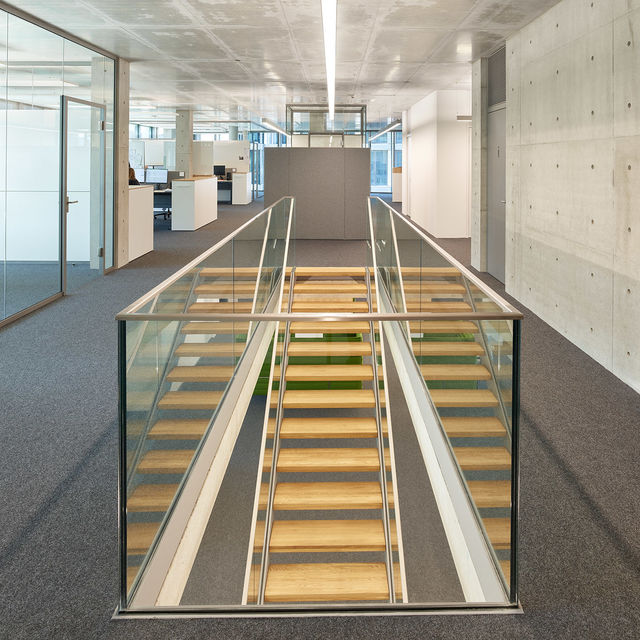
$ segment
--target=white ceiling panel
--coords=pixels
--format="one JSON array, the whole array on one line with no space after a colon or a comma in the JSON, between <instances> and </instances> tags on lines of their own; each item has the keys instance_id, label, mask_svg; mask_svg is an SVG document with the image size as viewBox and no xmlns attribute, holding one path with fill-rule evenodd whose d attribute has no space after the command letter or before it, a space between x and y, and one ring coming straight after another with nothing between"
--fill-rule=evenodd
<instances>
[{"instance_id":1,"label":"white ceiling panel","mask_svg":"<svg viewBox=\"0 0 640 640\"><path fill-rule=\"evenodd\" d=\"M131 25L151 26L156 25L164 25L185 26L193 24L193 12L189 11L188 3L163 0L83 0L84 4L94 10L97 15L102 15L124 26Z\"/></svg>"},{"instance_id":2,"label":"white ceiling panel","mask_svg":"<svg viewBox=\"0 0 640 640\"><path fill-rule=\"evenodd\" d=\"M368 54L368 61L381 63L416 62L423 62L428 59L442 40L448 36L448 31L419 29L405 30L397 30L385 29L379 31Z\"/></svg>"},{"instance_id":3,"label":"white ceiling panel","mask_svg":"<svg viewBox=\"0 0 640 640\"><path fill-rule=\"evenodd\" d=\"M263 59L286 61L294 59L295 55L290 36L288 30L281 29L265 30L258 28L231 28L227 29L213 29L215 34L232 52L237 59Z\"/></svg>"},{"instance_id":4,"label":"white ceiling panel","mask_svg":"<svg viewBox=\"0 0 640 640\"><path fill-rule=\"evenodd\" d=\"M189 4L193 10L202 16L203 24L214 27L229 26L252 26L267 30L287 28L287 24L281 4L278 0L190 0Z\"/></svg>"},{"instance_id":5,"label":"white ceiling panel","mask_svg":"<svg viewBox=\"0 0 640 640\"><path fill-rule=\"evenodd\" d=\"M169 113L178 106L216 113L239 113L255 119L265 116L284 122L286 104L326 101L326 77L320 0L14 0L13 5L100 47L131 61L132 114L137 104L161 104ZM368 104L369 120L393 118L433 90L452 87L469 87L471 61L496 50L510 35L555 4L559 0L338 0L337 67L336 102ZM11 60L60 59L53 43L27 37L16 25L9 31Z\"/></svg>"},{"instance_id":6,"label":"white ceiling panel","mask_svg":"<svg viewBox=\"0 0 640 640\"><path fill-rule=\"evenodd\" d=\"M215 43L208 31L203 29L183 28L166 28L162 27L149 30L131 30L132 34L140 41L159 46L160 50L160 56L175 59L189 59L226 60L228 56L226 50Z\"/></svg>"}]
</instances>

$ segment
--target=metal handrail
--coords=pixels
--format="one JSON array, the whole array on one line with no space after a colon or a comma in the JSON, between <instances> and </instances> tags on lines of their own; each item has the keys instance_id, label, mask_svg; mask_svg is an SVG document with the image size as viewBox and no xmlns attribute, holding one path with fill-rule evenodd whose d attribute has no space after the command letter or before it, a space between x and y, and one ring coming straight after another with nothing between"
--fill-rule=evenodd
<instances>
[{"instance_id":1,"label":"metal handrail","mask_svg":"<svg viewBox=\"0 0 640 640\"><path fill-rule=\"evenodd\" d=\"M406 224L448 262L455 267L468 279L507 313L515 313L522 317L522 315L519 310L505 300L483 282L466 267L452 256L436 243L412 220L406 216L400 213L377 196L372 198L377 200L400 220Z\"/></svg>"},{"instance_id":2,"label":"metal handrail","mask_svg":"<svg viewBox=\"0 0 640 640\"><path fill-rule=\"evenodd\" d=\"M265 515L265 525L258 595L258 605L264 605L269 555L269 550L273 517L273 506L277 474L277 464L280 448L280 433L283 416L283 403L286 384L285 374L288 363L288 350L290 339L290 322L286 322L285 329L282 354L280 361L280 373L278 399L272 448L271 469L267 507ZM290 276L288 300L287 307L290 312L292 306L295 277L295 266ZM274 350L277 354L278 340L276 334L274 341ZM270 394L267 398L267 404L270 405Z\"/></svg>"},{"instance_id":3,"label":"metal handrail","mask_svg":"<svg viewBox=\"0 0 640 640\"><path fill-rule=\"evenodd\" d=\"M384 455L384 447L379 389L378 365L375 342L375 328L374 323L370 322L369 328L370 342L372 354L373 380L373 385L375 404L378 452L380 468L380 483L383 512L383 520L385 543L385 559L390 603L395 603L395 583L393 571L393 554L389 511L386 469L386 463ZM369 309L372 310L372 300L370 271L367 267L366 272L367 298Z\"/></svg>"}]
</instances>

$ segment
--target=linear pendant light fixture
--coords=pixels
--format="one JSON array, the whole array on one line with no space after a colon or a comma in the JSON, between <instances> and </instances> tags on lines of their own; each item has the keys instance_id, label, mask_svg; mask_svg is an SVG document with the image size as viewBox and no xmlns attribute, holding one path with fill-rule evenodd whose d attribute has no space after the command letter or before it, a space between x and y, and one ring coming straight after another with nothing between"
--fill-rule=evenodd
<instances>
[{"instance_id":1,"label":"linear pendant light fixture","mask_svg":"<svg viewBox=\"0 0 640 640\"><path fill-rule=\"evenodd\" d=\"M396 128L400 127L402 124L402 120L396 120L385 127L379 131L373 136L370 138L370 142L383 135Z\"/></svg>"},{"instance_id":2,"label":"linear pendant light fixture","mask_svg":"<svg viewBox=\"0 0 640 640\"><path fill-rule=\"evenodd\" d=\"M287 131L272 121L268 119L263 117L261 121L262 126L266 127L283 135L287 136L289 135Z\"/></svg>"},{"instance_id":3,"label":"linear pendant light fixture","mask_svg":"<svg viewBox=\"0 0 640 640\"><path fill-rule=\"evenodd\" d=\"M333 122L335 115L335 93L336 71L336 51L337 29L337 0L322 0L322 13L325 56L327 83L327 88L329 111L329 120Z\"/></svg>"}]
</instances>

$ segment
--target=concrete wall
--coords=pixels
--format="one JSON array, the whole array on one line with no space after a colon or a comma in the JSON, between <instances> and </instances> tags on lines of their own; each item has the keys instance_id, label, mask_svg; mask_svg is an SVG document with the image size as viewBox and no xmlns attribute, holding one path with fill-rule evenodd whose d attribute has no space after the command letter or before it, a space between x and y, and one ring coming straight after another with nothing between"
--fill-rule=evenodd
<instances>
[{"instance_id":1,"label":"concrete wall","mask_svg":"<svg viewBox=\"0 0 640 640\"><path fill-rule=\"evenodd\" d=\"M479 271L487 271L487 257L486 253L487 237L487 189L488 185L487 166L488 161L487 155L488 71L488 60L484 58L473 63L472 68L472 169L471 242L471 265Z\"/></svg>"},{"instance_id":2,"label":"concrete wall","mask_svg":"<svg viewBox=\"0 0 640 640\"><path fill-rule=\"evenodd\" d=\"M640 3L636 0L564 0L507 41L507 214L506 289L570 340L640 392L640 207L640 80L640 40Z\"/></svg>"},{"instance_id":3,"label":"concrete wall","mask_svg":"<svg viewBox=\"0 0 640 640\"><path fill-rule=\"evenodd\" d=\"M407 140L407 164L403 166L407 174L406 181L407 197L404 201L405 209L416 222L437 237L468 237L470 212L470 162L469 121L457 121L457 115L468 115L471 111L471 92L459 90L434 92L410 108L406 114L405 140Z\"/></svg>"}]
</instances>

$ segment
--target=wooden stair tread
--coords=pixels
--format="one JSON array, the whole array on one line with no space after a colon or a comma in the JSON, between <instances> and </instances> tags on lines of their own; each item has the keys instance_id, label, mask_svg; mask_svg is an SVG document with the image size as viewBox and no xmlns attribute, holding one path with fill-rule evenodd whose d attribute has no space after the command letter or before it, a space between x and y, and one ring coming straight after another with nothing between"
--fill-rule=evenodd
<instances>
[{"instance_id":1,"label":"wooden stair tread","mask_svg":"<svg viewBox=\"0 0 640 640\"><path fill-rule=\"evenodd\" d=\"M470 355L480 356L484 354L483 346L474 341L449 342L441 341L426 341L414 340L412 343L414 354L418 356L472 356Z\"/></svg>"},{"instance_id":2,"label":"wooden stair tread","mask_svg":"<svg viewBox=\"0 0 640 640\"><path fill-rule=\"evenodd\" d=\"M301 277L330 277L334 278L339 277L352 277L365 278L365 267L296 267L295 272L296 278Z\"/></svg>"},{"instance_id":3,"label":"wooden stair tread","mask_svg":"<svg viewBox=\"0 0 640 640\"><path fill-rule=\"evenodd\" d=\"M424 364L420 366L422 375L425 380L486 380L491 379L491 375L488 369L482 365L453 365L449 364L437 365Z\"/></svg>"},{"instance_id":4,"label":"wooden stair tread","mask_svg":"<svg viewBox=\"0 0 640 640\"><path fill-rule=\"evenodd\" d=\"M138 523L127 523L127 553L131 555L139 555L147 553L148 550L152 543L160 524L159 522L142 522Z\"/></svg>"},{"instance_id":5,"label":"wooden stair tread","mask_svg":"<svg viewBox=\"0 0 640 640\"><path fill-rule=\"evenodd\" d=\"M384 528L382 520L277 520L273 522L270 544L270 553L287 552L291 553L302 552L306 553L319 552L372 552L385 550L385 539ZM390 525L392 546L397 549L397 540L395 522L391 521ZM259 532L256 528L256 543L260 540Z\"/></svg>"},{"instance_id":6,"label":"wooden stair tread","mask_svg":"<svg viewBox=\"0 0 640 640\"><path fill-rule=\"evenodd\" d=\"M382 499L379 482L332 482L283 482L277 484L273 502L274 510L330 510L353 509L382 509ZM259 508L263 510L267 507L269 483L262 483L259 499ZM393 492L391 483L388 483L388 498L390 507L393 507Z\"/></svg>"},{"instance_id":7,"label":"wooden stair tread","mask_svg":"<svg viewBox=\"0 0 640 640\"><path fill-rule=\"evenodd\" d=\"M201 439L205 431L209 424L208 420L183 419L175 420L163 419L156 422L149 432L149 438L158 440L169 439L175 440L186 439Z\"/></svg>"},{"instance_id":8,"label":"wooden stair tread","mask_svg":"<svg viewBox=\"0 0 640 640\"><path fill-rule=\"evenodd\" d=\"M325 341L316 342L294 341L289 344L288 351L288 356L333 357L356 356L364 356L371 355L371 346L368 342L354 341L337 342ZM279 348L280 353L282 345L280 343Z\"/></svg>"},{"instance_id":9,"label":"wooden stair tread","mask_svg":"<svg viewBox=\"0 0 640 640\"><path fill-rule=\"evenodd\" d=\"M290 327L291 333L317 333L330 334L349 333L360 334L369 332L369 323L360 321L327 321L305 322L296 321L291 323Z\"/></svg>"},{"instance_id":10,"label":"wooden stair tread","mask_svg":"<svg viewBox=\"0 0 640 640\"><path fill-rule=\"evenodd\" d=\"M510 508L511 504L511 484L509 480L503 481L468 481L468 486L477 508Z\"/></svg>"},{"instance_id":11,"label":"wooden stair tread","mask_svg":"<svg viewBox=\"0 0 640 640\"><path fill-rule=\"evenodd\" d=\"M321 300L309 301L294 301L292 305L292 313L318 312L339 312L366 313L370 310L367 302L362 302L346 300L332 299L328 299L325 301Z\"/></svg>"},{"instance_id":12,"label":"wooden stair tread","mask_svg":"<svg viewBox=\"0 0 640 640\"><path fill-rule=\"evenodd\" d=\"M434 402L437 407L496 407L499 403L493 392L487 389L430 389L429 392Z\"/></svg>"},{"instance_id":13,"label":"wooden stair tread","mask_svg":"<svg viewBox=\"0 0 640 640\"><path fill-rule=\"evenodd\" d=\"M509 518L483 518L482 521L490 541L494 549L510 549L511 533L511 522Z\"/></svg>"},{"instance_id":14,"label":"wooden stair tread","mask_svg":"<svg viewBox=\"0 0 640 640\"><path fill-rule=\"evenodd\" d=\"M428 320L426 321L410 321L410 329L412 333L441 334L478 333L478 327L472 321L454 321Z\"/></svg>"},{"instance_id":15,"label":"wooden stair tread","mask_svg":"<svg viewBox=\"0 0 640 640\"><path fill-rule=\"evenodd\" d=\"M357 295L367 295L367 289L366 284L352 280L321 280L317 281L312 281L296 282L294 286L294 294L303 293L341 293ZM286 294L289 290L289 286L285 285L284 290Z\"/></svg>"},{"instance_id":16,"label":"wooden stair tread","mask_svg":"<svg viewBox=\"0 0 640 640\"><path fill-rule=\"evenodd\" d=\"M172 382L228 382L233 376L235 369L233 366L209 366L197 365L195 366L177 366L172 369L167 376L167 381Z\"/></svg>"},{"instance_id":17,"label":"wooden stair tread","mask_svg":"<svg viewBox=\"0 0 640 640\"><path fill-rule=\"evenodd\" d=\"M230 276L234 278L241 276L246 277L251 276L256 277L258 273L258 267L207 267L200 269L199 274L202 277L213 277Z\"/></svg>"},{"instance_id":18,"label":"wooden stair tread","mask_svg":"<svg viewBox=\"0 0 640 640\"><path fill-rule=\"evenodd\" d=\"M245 281L233 282L226 282L220 281L199 285L195 289L195 293L199 295L211 295L216 297L230 294L247 294L252 297L255 291L255 281L249 280L243 280Z\"/></svg>"},{"instance_id":19,"label":"wooden stair tread","mask_svg":"<svg viewBox=\"0 0 640 640\"><path fill-rule=\"evenodd\" d=\"M164 410L178 410L182 409L191 410L213 410L217 407L223 395L223 391L167 391L158 403L158 408Z\"/></svg>"},{"instance_id":20,"label":"wooden stair tread","mask_svg":"<svg viewBox=\"0 0 640 640\"><path fill-rule=\"evenodd\" d=\"M179 485L177 484L140 484L134 490L131 495L127 499L127 510L135 512L147 512L166 511L169 507L174 497Z\"/></svg>"},{"instance_id":21,"label":"wooden stair tread","mask_svg":"<svg viewBox=\"0 0 640 640\"><path fill-rule=\"evenodd\" d=\"M198 321L191 321L184 325L180 331L184 334L210 334L214 335L221 334L246 334L249 327L249 322L220 322Z\"/></svg>"},{"instance_id":22,"label":"wooden stair tread","mask_svg":"<svg viewBox=\"0 0 640 640\"><path fill-rule=\"evenodd\" d=\"M506 431L503 425L498 418L492 417L445 417L441 419L446 432L449 437L502 437L506 435Z\"/></svg>"},{"instance_id":23,"label":"wooden stair tread","mask_svg":"<svg viewBox=\"0 0 640 640\"><path fill-rule=\"evenodd\" d=\"M403 277L420 277L424 276L437 277L457 277L461 275L459 270L454 267L402 267L401 270Z\"/></svg>"},{"instance_id":24,"label":"wooden stair tread","mask_svg":"<svg viewBox=\"0 0 640 640\"><path fill-rule=\"evenodd\" d=\"M196 302L190 305L188 309L188 313L251 313L253 306L253 302L246 302Z\"/></svg>"},{"instance_id":25,"label":"wooden stair tread","mask_svg":"<svg viewBox=\"0 0 640 640\"><path fill-rule=\"evenodd\" d=\"M464 285L455 282L445 281L417 280L409 280L406 282L403 281L403 286L406 293L413 293L417 292L426 294L433 293L446 293L465 294L466 292Z\"/></svg>"},{"instance_id":26,"label":"wooden stair tread","mask_svg":"<svg viewBox=\"0 0 640 640\"><path fill-rule=\"evenodd\" d=\"M468 303L455 301L453 302L409 301L407 303L407 312L413 312L417 313L421 312L446 313L457 313L472 312L472 308Z\"/></svg>"},{"instance_id":27,"label":"wooden stair tread","mask_svg":"<svg viewBox=\"0 0 640 640\"><path fill-rule=\"evenodd\" d=\"M137 469L138 473L177 474L183 474L187 469L193 457L194 450L188 449L166 450L152 450L146 453L139 462Z\"/></svg>"},{"instance_id":28,"label":"wooden stair tread","mask_svg":"<svg viewBox=\"0 0 640 640\"><path fill-rule=\"evenodd\" d=\"M296 472L379 471L380 467L377 448L367 447L365 448L281 448L278 461L278 472ZM264 471L271 471L272 449L266 449L264 457ZM385 448L385 461L387 470L391 468L389 450Z\"/></svg>"},{"instance_id":29,"label":"wooden stair tread","mask_svg":"<svg viewBox=\"0 0 640 640\"><path fill-rule=\"evenodd\" d=\"M511 467L511 457L508 451L503 447L454 447L453 449L459 464L463 470L509 470Z\"/></svg>"},{"instance_id":30,"label":"wooden stair tread","mask_svg":"<svg viewBox=\"0 0 640 640\"><path fill-rule=\"evenodd\" d=\"M295 408L370 408L375 407L375 398L373 389L342 389L330 390L286 390L283 399L283 406L290 409ZM271 407L276 407L278 402L278 391L273 391L271 397Z\"/></svg>"},{"instance_id":31,"label":"wooden stair tread","mask_svg":"<svg viewBox=\"0 0 640 640\"><path fill-rule=\"evenodd\" d=\"M271 563L269 567L265 589L265 602L363 601L371 601L388 600L389 596L386 568L385 563L317 563L283 564Z\"/></svg>"},{"instance_id":32,"label":"wooden stair tread","mask_svg":"<svg viewBox=\"0 0 640 640\"><path fill-rule=\"evenodd\" d=\"M346 438L377 438L377 426L376 419L372 417L325 417L291 418L286 417L282 420L280 437L284 439ZM267 437L273 437L275 423L275 419L269 419ZM387 424L384 418L382 422L383 432L387 432Z\"/></svg>"},{"instance_id":33,"label":"wooden stair tread","mask_svg":"<svg viewBox=\"0 0 640 640\"><path fill-rule=\"evenodd\" d=\"M286 380L291 381L354 381L371 380L373 377L373 371L371 365L288 365L286 372ZM276 365L274 369L274 378L280 379L280 366Z\"/></svg>"},{"instance_id":34,"label":"wooden stair tread","mask_svg":"<svg viewBox=\"0 0 640 640\"><path fill-rule=\"evenodd\" d=\"M239 357L243 352L246 345L244 342L216 342L190 343L184 343L178 346L175 351L175 355L181 357Z\"/></svg>"}]
</instances>

